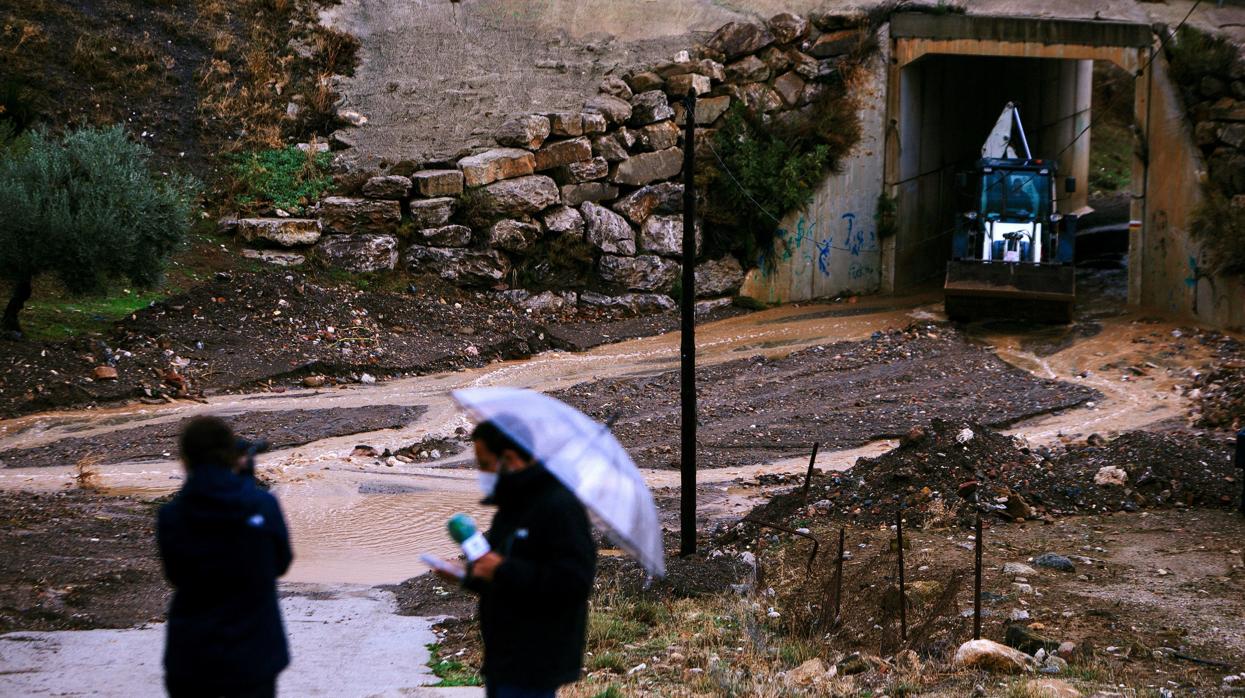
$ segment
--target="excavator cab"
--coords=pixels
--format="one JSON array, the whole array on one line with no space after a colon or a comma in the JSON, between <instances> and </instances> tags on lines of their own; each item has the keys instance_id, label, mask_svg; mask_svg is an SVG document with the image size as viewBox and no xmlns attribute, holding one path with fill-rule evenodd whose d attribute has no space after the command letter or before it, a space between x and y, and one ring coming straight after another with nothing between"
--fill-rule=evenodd
<instances>
[{"instance_id":1,"label":"excavator cab","mask_svg":"<svg viewBox=\"0 0 1245 698\"><path fill-rule=\"evenodd\" d=\"M969 195L970 209L958 215L944 289L946 311L953 320L999 318L1054 322L1071 322L1075 296L1074 244L1076 217L1057 212L1057 172L1054 163L1028 157L1028 145L1024 140L1026 158L1019 158L1009 143L1013 118L1023 137L1018 112L1009 103L973 170L957 178ZM1074 180L1065 180L1065 190L1074 189Z\"/></svg>"}]
</instances>

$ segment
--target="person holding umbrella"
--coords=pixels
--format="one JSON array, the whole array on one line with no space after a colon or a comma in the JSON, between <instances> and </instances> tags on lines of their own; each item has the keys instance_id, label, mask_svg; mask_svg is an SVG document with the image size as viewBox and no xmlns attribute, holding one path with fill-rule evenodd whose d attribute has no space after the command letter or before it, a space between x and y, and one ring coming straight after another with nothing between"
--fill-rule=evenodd
<instances>
[{"instance_id":1,"label":"person holding umbrella","mask_svg":"<svg viewBox=\"0 0 1245 698\"><path fill-rule=\"evenodd\" d=\"M590 512L620 547L637 557L651 574L664 575L663 552L655 505L640 473L607 428L561 402L531 391L503 387L455 391L454 396L479 422L472 435L485 502L498 506L489 531L482 537L473 534L458 515L449 524L470 560L462 576L463 585L480 596L479 615L484 647L483 674L489 698L553 698L558 687L577 680L582 669L590 594L595 573L596 551L588 516ZM437 574L456 580L456 572L442 567Z\"/></svg>"}]
</instances>

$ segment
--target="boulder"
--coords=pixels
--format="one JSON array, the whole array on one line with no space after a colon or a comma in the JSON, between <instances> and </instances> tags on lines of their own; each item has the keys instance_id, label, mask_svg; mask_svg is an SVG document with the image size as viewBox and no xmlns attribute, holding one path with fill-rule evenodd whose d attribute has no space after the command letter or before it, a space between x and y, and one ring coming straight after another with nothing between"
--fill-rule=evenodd
<instances>
[{"instance_id":1,"label":"boulder","mask_svg":"<svg viewBox=\"0 0 1245 698\"><path fill-rule=\"evenodd\" d=\"M549 119L543 116L534 114L511 118L503 123L498 129L494 136L494 140L500 145L508 147L534 149L539 148L551 132L551 124Z\"/></svg>"},{"instance_id":2,"label":"boulder","mask_svg":"<svg viewBox=\"0 0 1245 698\"><path fill-rule=\"evenodd\" d=\"M581 119L583 126L583 133L586 135L605 133L609 124L603 114L591 112L587 113L581 113Z\"/></svg>"},{"instance_id":3,"label":"boulder","mask_svg":"<svg viewBox=\"0 0 1245 698\"><path fill-rule=\"evenodd\" d=\"M806 83L800 76L793 71L784 74L775 79L773 87L787 105L794 107L801 103Z\"/></svg>"},{"instance_id":4,"label":"boulder","mask_svg":"<svg viewBox=\"0 0 1245 698\"><path fill-rule=\"evenodd\" d=\"M390 200L373 200L358 198L333 196L323 199L319 204L318 213L323 230L327 233L341 234L370 233L386 234L395 232L401 218L401 207L399 202Z\"/></svg>"},{"instance_id":5,"label":"boulder","mask_svg":"<svg viewBox=\"0 0 1245 698\"><path fill-rule=\"evenodd\" d=\"M680 215L652 215L645 220L640 230L638 246L640 251L670 257L681 257L683 246L683 221ZM698 253L702 244L701 231L698 226L695 232L696 238L696 249Z\"/></svg>"},{"instance_id":6,"label":"boulder","mask_svg":"<svg viewBox=\"0 0 1245 698\"><path fill-rule=\"evenodd\" d=\"M637 186L644 185L659 180L668 179L680 173L682 169L683 153L679 148L671 148L650 153L641 153L619 163L616 168L611 180L618 184Z\"/></svg>"},{"instance_id":7,"label":"boulder","mask_svg":"<svg viewBox=\"0 0 1245 698\"><path fill-rule=\"evenodd\" d=\"M244 218L237 221L236 227L238 235L243 242L250 243L258 242L274 244L284 247L291 247L315 244L321 237L321 224L319 220L313 219L285 218Z\"/></svg>"},{"instance_id":8,"label":"boulder","mask_svg":"<svg viewBox=\"0 0 1245 698\"><path fill-rule=\"evenodd\" d=\"M1069 572L1075 571L1075 566L1070 559L1064 556L1048 552L1036 557L1033 562L1036 566L1060 571Z\"/></svg>"},{"instance_id":9,"label":"boulder","mask_svg":"<svg viewBox=\"0 0 1245 698\"><path fill-rule=\"evenodd\" d=\"M535 161L533 154L525 150L514 148L498 148L461 159L457 164L464 177L465 185L469 187L483 186L498 181L531 175L534 171Z\"/></svg>"},{"instance_id":10,"label":"boulder","mask_svg":"<svg viewBox=\"0 0 1245 698\"><path fill-rule=\"evenodd\" d=\"M631 115L627 120L627 124L635 126L641 126L664 120L670 119L673 115L673 111L669 105L666 94L659 90L651 90L634 95L631 101L632 111Z\"/></svg>"},{"instance_id":11,"label":"boulder","mask_svg":"<svg viewBox=\"0 0 1245 698\"><path fill-rule=\"evenodd\" d=\"M1020 686L1019 694L1031 698L1081 698L1083 694L1068 683L1061 680L1049 679L1031 679Z\"/></svg>"},{"instance_id":12,"label":"boulder","mask_svg":"<svg viewBox=\"0 0 1245 698\"><path fill-rule=\"evenodd\" d=\"M667 120L647 125L637 131L636 145L643 151L658 151L677 146L680 134L680 129L673 121Z\"/></svg>"},{"instance_id":13,"label":"boulder","mask_svg":"<svg viewBox=\"0 0 1245 698\"><path fill-rule=\"evenodd\" d=\"M617 212L625 216L637 225L642 225L649 216L655 213L675 214L682 210L683 200L683 184L666 182L640 188L615 202L612 207Z\"/></svg>"},{"instance_id":14,"label":"boulder","mask_svg":"<svg viewBox=\"0 0 1245 698\"><path fill-rule=\"evenodd\" d=\"M489 246L516 253L524 252L530 249L540 237L542 232L541 228L538 224L510 219L504 219L494 224L490 229L488 235Z\"/></svg>"},{"instance_id":15,"label":"boulder","mask_svg":"<svg viewBox=\"0 0 1245 698\"><path fill-rule=\"evenodd\" d=\"M732 60L741 56L758 52L773 42L774 38L767 30L755 24L742 22L731 22L718 29L706 43L709 48L725 55L728 59Z\"/></svg>"},{"instance_id":16,"label":"boulder","mask_svg":"<svg viewBox=\"0 0 1245 698\"><path fill-rule=\"evenodd\" d=\"M635 255L636 243L634 232L622 216L604 207L592 202L584 202L580 208L585 227L587 241L595 248L607 254Z\"/></svg>"},{"instance_id":17,"label":"boulder","mask_svg":"<svg viewBox=\"0 0 1245 698\"><path fill-rule=\"evenodd\" d=\"M412 184L410 178L399 175L386 175L369 178L362 188L362 193L366 198L400 200L409 196Z\"/></svg>"},{"instance_id":18,"label":"boulder","mask_svg":"<svg viewBox=\"0 0 1245 698\"><path fill-rule=\"evenodd\" d=\"M404 261L411 273L428 273L435 274L446 281L457 284L473 286L492 286L504 280L511 270L511 266L505 255L496 250L456 249L437 248L412 245L407 250Z\"/></svg>"},{"instance_id":19,"label":"boulder","mask_svg":"<svg viewBox=\"0 0 1245 698\"><path fill-rule=\"evenodd\" d=\"M1051 652L1056 651L1060 645L1059 641L1048 638L1024 625L1017 623L1012 623L1007 626L1004 640L1005 644L1028 654L1035 654L1040 650Z\"/></svg>"},{"instance_id":20,"label":"boulder","mask_svg":"<svg viewBox=\"0 0 1245 698\"><path fill-rule=\"evenodd\" d=\"M627 150L613 134L595 136L591 139L593 154L603 158L608 162L619 162L625 160L629 157Z\"/></svg>"},{"instance_id":21,"label":"boulder","mask_svg":"<svg viewBox=\"0 0 1245 698\"><path fill-rule=\"evenodd\" d=\"M719 259L700 263L695 269L696 296L701 298L725 295L734 295L742 285L745 276L745 272L738 260L733 256L728 255Z\"/></svg>"},{"instance_id":22,"label":"boulder","mask_svg":"<svg viewBox=\"0 0 1245 698\"><path fill-rule=\"evenodd\" d=\"M445 225L454 213L457 203L457 199L449 197L441 197L430 199L416 199L409 202L410 213L414 226L421 229L439 227Z\"/></svg>"},{"instance_id":23,"label":"boulder","mask_svg":"<svg viewBox=\"0 0 1245 698\"><path fill-rule=\"evenodd\" d=\"M771 75L778 75L787 70L791 63L791 61L786 50L771 46L763 51L758 56L766 65L769 69Z\"/></svg>"},{"instance_id":24,"label":"boulder","mask_svg":"<svg viewBox=\"0 0 1245 698\"><path fill-rule=\"evenodd\" d=\"M751 111L767 113L777 111L783 107L783 100L774 89L762 82L751 82L736 87L736 95Z\"/></svg>"},{"instance_id":25,"label":"boulder","mask_svg":"<svg viewBox=\"0 0 1245 698\"><path fill-rule=\"evenodd\" d=\"M632 74L625 79L631 89L633 94L657 89L661 89L664 84L664 79L659 75L651 71L641 71ZM631 95L624 99L630 100Z\"/></svg>"},{"instance_id":26,"label":"boulder","mask_svg":"<svg viewBox=\"0 0 1245 698\"><path fill-rule=\"evenodd\" d=\"M365 234L357 235L327 235L315 246L315 253L328 267L359 273L363 273L394 269L398 260L398 241L395 235Z\"/></svg>"},{"instance_id":27,"label":"boulder","mask_svg":"<svg viewBox=\"0 0 1245 698\"><path fill-rule=\"evenodd\" d=\"M564 166L573 163L587 161L592 158L592 149L589 139L580 137L570 140L548 143L535 153L535 171L543 171Z\"/></svg>"},{"instance_id":28,"label":"boulder","mask_svg":"<svg viewBox=\"0 0 1245 698\"><path fill-rule=\"evenodd\" d=\"M472 243L473 231L469 227L461 225L445 225L438 227L420 229L417 233L418 238L426 245L437 247L467 247Z\"/></svg>"},{"instance_id":29,"label":"boulder","mask_svg":"<svg viewBox=\"0 0 1245 698\"><path fill-rule=\"evenodd\" d=\"M297 253L285 251L267 250L260 250L245 248L241 250L241 254L244 258L257 260L266 264L282 267L299 266L305 262L305 255Z\"/></svg>"},{"instance_id":30,"label":"boulder","mask_svg":"<svg viewBox=\"0 0 1245 698\"><path fill-rule=\"evenodd\" d=\"M728 94L724 96L697 99L695 111L695 122L699 125L711 125L729 109L731 102L731 98ZM680 126L685 123L683 105L675 103L674 107L675 111L675 123Z\"/></svg>"},{"instance_id":31,"label":"boulder","mask_svg":"<svg viewBox=\"0 0 1245 698\"><path fill-rule=\"evenodd\" d=\"M481 213L503 216L529 216L559 202L559 193L557 185L551 178L541 175L533 175L493 183L481 188L478 199L478 206Z\"/></svg>"},{"instance_id":32,"label":"boulder","mask_svg":"<svg viewBox=\"0 0 1245 698\"><path fill-rule=\"evenodd\" d=\"M544 292L520 301L519 306L537 313L548 312L554 312L562 309L569 303L574 303L574 300L568 300L567 296L573 299L576 295L572 292L564 295L555 293L551 291Z\"/></svg>"},{"instance_id":33,"label":"boulder","mask_svg":"<svg viewBox=\"0 0 1245 698\"><path fill-rule=\"evenodd\" d=\"M804 18L788 12L784 12L771 17L767 23L769 31L778 44L789 44L800 40L807 36L809 28L809 22Z\"/></svg>"},{"instance_id":34,"label":"boulder","mask_svg":"<svg viewBox=\"0 0 1245 698\"><path fill-rule=\"evenodd\" d=\"M821 658L811 658L798 666L786 672L784 683L791 688L806 687L810 686L827 677L828 668Z\"/></svg>"},{"instance_id":35,"label":"boulder","mask_svg":"<svg viewBox=\"0 0 1245 698\"><path fill-rule=\"evenodd\" d=\"M580 294L579 299L580 304L584 306L626 310L636 314L673 311L677 306L676 302L666 294L623 294L615 296L610 296L594 292L585 292Z\"/></svg>"},{"instance_id":36,"label":"boulder","mask_svg":"<svg viewBox=\"0 0 1245 698\"><path fill-rule=\"evenodd\" d=\"M603 115L610 124L619 125L627 122L632 117L632 107L630 102L610 95L601 94L588 99L584 105L584 111Z\"/></svg>"},{"instance_id":37,"label":"boulder","mask_svg":"<svg viewBox=\"0 0 1245 698\"><path fill-rule=\"evenodd\" d=\"M581 112L555 112L547 115L551 126L551 131L552 135L562 137L577 137L583 135L583 116Z\"/></svg>"},{"instance_id":38,"label":"boulder","mask_svg":"<svg viewBox=\"0 0 1245 698\"><path fill-rule=\"evenodd\" d=\"M97 381L113 381L118 380L118 372L115 367L107 365L99 365L94 367L92 374L92 378Z\"/></svg>"},{"instance_id":39,"label":"boulder","mask_svg":"<svg viewBox=\"0 0 1245 698\"><path fill-rule=\"evenodd\" d=\"M413 174L411 178L419 195L426 197L452 197L460 195L464 188L464 177L462 172L458 170L438 169L420 171Z\"/></svg>"},{"instance_id":40,"label":"boulder","mask_svg":"<svg viewBox=\"0 0 1245 698\"><path fill-rule=\"evenodd\" d=\"M562 202L569 206L577 206L586 202L596 202L613 200L619 196L619 187L603 182L588 182L586 183L564 185L560 190Z\"/></svg>"},{"instance_id":41,"label":"boulder","mask_svg":"<svg viewBox=\"0 0 1245 698\"><path fill-rule=\"evenodd\" d=\"M735 83L755 82L768 80L770 76L770 68L760 58L750 55L734 63L728 64L725 68L726 77L728 82Z\"/></svg>"},{"instance_id":42,"label":"boulder","mask_svg":"<svg viewBox=\"0 0 1245 698\"><path fill-rule=\"evenodd\" d=\"M671 77L667 82L666 91L669 95L681 97L691 92L699 96L708 93L711 88L711 81L709 77L695 73L687 73Z\"/></svg>"},{"instance_id":43,"label":"boulder","mask_svg":"<svg viewBox=\"0 0 1245 698\"><path fill-rule=\"evenodd\" d=\"M680 267L678 263L655 255L625 256L618 256L606 254L601 257L599 265L599 272L603 280L618 288L634 291L667 292L672 288L679 274Z\"/></svg>"},{"instance_id":44,"label":"boulder","mask_svg":"<svg viewBox=\"0 0 1245 698\"><path fill-rule=\"evenodd\" d=\"M1020 673L1033 671L1035 667L1033 658L1022 652L990 640L982 639L964 642L957 650L951 663L958 668L971 668L1002 673Z\"/></svg>"},{"instance_id":45,"label":"boulder","mask_svg":"<svg viewBox=\"0 0 1245 698\"><path fill-rule=\"evenodd\" d=\"M606 76L599 85L599 92L605 94L629 101L633 95L633 91L626 81L616 76Z\"/></svg>"},{"instance_id":46,"label":"boulder","mask_svg":"<svg viewBox=\"0 0 1245 698\"><path fill-rule=\"evenodd\" d=\"M1018 576L1026 577L1038 574L1037 570L1027 564L1015 562L1009 562L1004 564L1002 570L1003 574L1013 577Z\"/></svg>"},{"instance_id":47,"label":"boulder","mask_svg":"<svg viewBox=\"0 0 1245 698\"><path fill-rule=\"evenodd\" d=\"M564 205L559 205L547 209L541 216L546 229L552 234L566 235L576 237L582 237L584 232L584 220L578 209Z\"/></svg>"},{"instance_id":48,"label":"boulder","mask_svg":"<svg viewBox=\"0 0 1245 698\"><path fill-rule=\"evenodd\" d=\"M865 36L861 29L850 28L827 32L819 36L808 50L811 55L818 58L828 58L847 54L861 46L864 42Z\"/></svg>"},{"instance_id":49,"label":"boulder","mask_svg":"<svg viewBox=\"0 0 1245 698\"><path fill-rule=\"evenodd\" d=\"M586 161L572 163L556 169L551 173L556 182L560 184L573 184L587 182L602 179L609 175L609 163L605 158L597 156Z\"/></svg>"}]
</instances>

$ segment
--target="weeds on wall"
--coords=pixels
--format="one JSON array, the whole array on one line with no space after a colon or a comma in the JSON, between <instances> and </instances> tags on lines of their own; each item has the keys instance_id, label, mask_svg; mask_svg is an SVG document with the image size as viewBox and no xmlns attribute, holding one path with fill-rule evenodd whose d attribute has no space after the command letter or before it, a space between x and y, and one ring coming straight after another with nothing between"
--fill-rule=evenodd
<instances>
[{"instance_id":1,"label":"weeds on wall","mask_svg":"<svg viewBox=\"0 0 1245 698\"><path fill-rule=\"evenodd\" d=\"M299 212L322 196L332 184L330 169L332 155L326 152L302 151L296 145L232 156L231 170L235 203L241 208L252 209L270 206L292 212Z\"/></svg>"}]
</instances>

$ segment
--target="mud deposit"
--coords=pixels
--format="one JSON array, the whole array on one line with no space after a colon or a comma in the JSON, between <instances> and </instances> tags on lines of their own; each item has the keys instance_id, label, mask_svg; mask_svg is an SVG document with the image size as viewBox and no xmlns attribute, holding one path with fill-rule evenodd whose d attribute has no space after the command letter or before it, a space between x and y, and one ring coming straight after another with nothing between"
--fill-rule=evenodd
<instances>
[{"instance_id":1,"label":"mud deposit","mask_svg":"<svg viewBox=\"0 0 1245 698\"><path fill-rule=\"evenodd\" d=\"M163 578L154 543L155 504L148 502L74 492L47 494L0 492L0 634L14 630L48 630L131 627L140 623L163 620L169 590Z\"/></svg>"},{"instance_id":2,"label":"mud deposit","mask_svg":"<svg viewBox=\"0 0 1245 698\"><path fill-rule=\"evenodd\" d=\"M774 359L759 357L738 360L697 370L700 431L699 467L712 468L763 463L782 456L807 452L816 441L825 449L840 449L907 433L912 425L926 423L932 418L977 419L991 425L1004 425L1031 416L1073 406L1098 397L1091 389L1051 380L1041 380L1000 360L989 351L969 343L953 330L922 325L875 335L869 340L819 346ZM679 417L679 373L675 371L585 383L553 394L601 420L617 414L614 432L641 467L668 468L678 467Z\"/></svg>"},{"instance_id":3,"label":"mud deposit","mask_svg":"<svg viewBox=\"0 0 1245 698\"><path fill-rule=\"evenodd\" d=\"M399 428L418 418L426 409L416 406L372 405L351 408L304 409L283 411L260 411L224 416L240 437L267 439L273 448L287 448L329 438L363 432ZM100 465L143 460L165 459L177 454L177 440L183 424L180 420L107 432L88 437L69 437L44 446L7 450L0 464L8 468L59 466L77 464Z\"/></svg>"}]
</instances>

